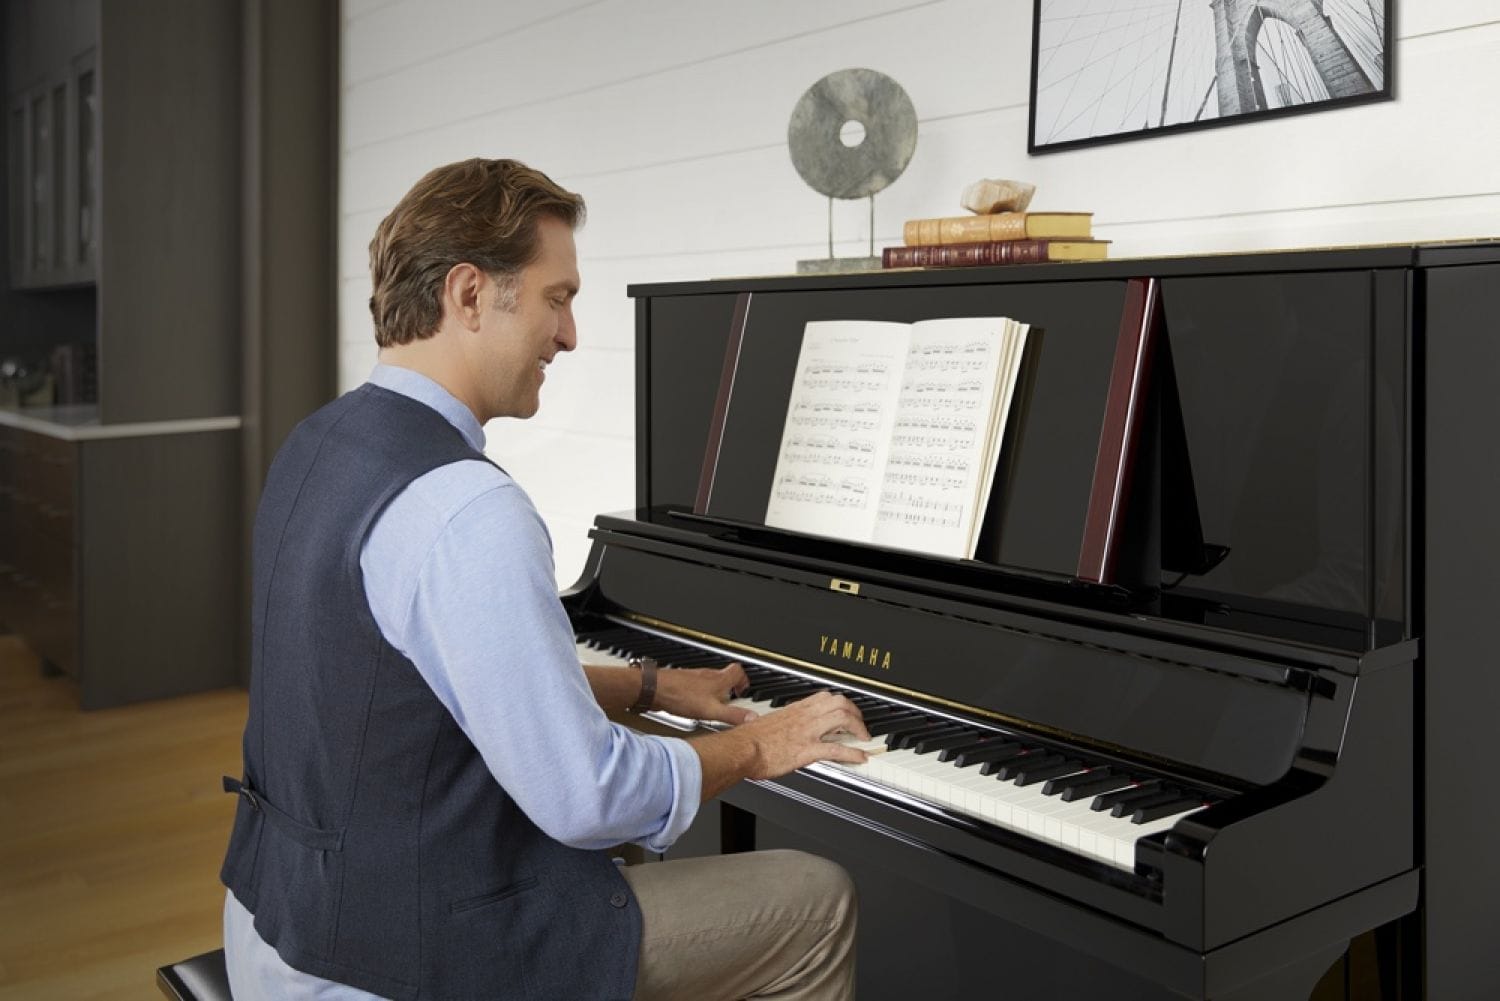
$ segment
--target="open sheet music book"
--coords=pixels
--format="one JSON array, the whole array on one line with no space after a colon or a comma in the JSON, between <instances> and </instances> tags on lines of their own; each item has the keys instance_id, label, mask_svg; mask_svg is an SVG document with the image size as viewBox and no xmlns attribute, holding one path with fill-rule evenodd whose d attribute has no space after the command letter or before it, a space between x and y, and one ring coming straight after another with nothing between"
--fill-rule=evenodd
<instances>
[{"instance_id":1,"label":"open sheet music book","mask_svg":"<svg viewBox=\"0 0 1500 1001\"><path fill-rule=\"evenodd\" d=\"M879 321L813 321L805 326L765 518L768 526L956 558L973 558L1022 361L1029 326L1001 316L929 319L910 324Z\"/></svg>"}]
</instances>

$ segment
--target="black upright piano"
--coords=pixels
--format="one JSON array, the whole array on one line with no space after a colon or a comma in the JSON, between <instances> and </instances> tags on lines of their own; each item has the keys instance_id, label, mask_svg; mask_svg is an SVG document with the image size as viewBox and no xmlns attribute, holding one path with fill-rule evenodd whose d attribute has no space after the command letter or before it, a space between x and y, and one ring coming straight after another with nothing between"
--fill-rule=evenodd
<instances>
[{"instance_id":1,"label":"black upright piano","mask_svg":"<svg viewBox=\"0 0 1500 1001\"><path fill-rule=\"evenodd\" d=\"M1500 815L1488 738L1500 727L1500 667L1493 652L1500 602L1500 244L1477 243L636 285L636 510L597 517L586 572L564 597L582 645L682 666L744 662L757 704L774 707L823 687L849 693L890 749L857 769L819 763L776 781L742 783L709 805L668 857L782 847L805 848L844 863L860 889L860 998L1114 999L1480 999L1500 996ZM1034 328L975 559L947 559L766 528L764 515L802 329L812 320L1008 316Z\"/></svg>"}]
</instances>

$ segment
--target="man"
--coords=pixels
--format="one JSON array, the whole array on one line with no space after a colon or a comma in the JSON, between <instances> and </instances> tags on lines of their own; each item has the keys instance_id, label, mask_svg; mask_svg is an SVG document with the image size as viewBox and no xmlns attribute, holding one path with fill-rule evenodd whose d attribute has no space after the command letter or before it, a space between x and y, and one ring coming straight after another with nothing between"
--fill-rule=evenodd
<instances>
[{"instance_id":1,"label":"man","mask_svg":"<svg viewBox=\"0 0 1500 1001\"><path fill-rule=\"evenodd\" d=\"M656 692L642 670L581 666L556 591L548 535L521 487L483 456L485 421L535 414L550 362L577 344L571 307L579 286L573 230L583 217L583 200L515 161L468 160L429 172L380 225L371 246L373 316L381 359L369 382L307 418L287 439L269 473L255 524L252 682L243 779L225 783L241 796L224 868L226 955L236 998L539 998L846 998L852 996L853 887L838 866L800 853L774 852L617 868L602 849L631 840L662 851L690 824L699 805L744 777L774 777L816 760L863 761L863 753L824 736L869 737L855 707L827 692L763 718L723 705L746 682L742 668L663 672ZM687 741L643 735L608 721L604 711L648 706L741 725Z\"/></svg>"}]
</instances>

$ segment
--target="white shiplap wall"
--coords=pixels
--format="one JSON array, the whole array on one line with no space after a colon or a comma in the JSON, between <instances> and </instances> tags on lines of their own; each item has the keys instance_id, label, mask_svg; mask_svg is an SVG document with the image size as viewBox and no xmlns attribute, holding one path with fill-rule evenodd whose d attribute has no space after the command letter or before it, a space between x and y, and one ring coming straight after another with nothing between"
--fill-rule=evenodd
<instances>
[{"instance_id":1,"label":"white shiplap wall","mask_svg":"<svg viewBox=\"0 0 1500 1001\"><path fill-rule=\"evenodd\" d=\"M1097 234L1113 240L1115 257L1500 235L1500 0L1397 0L1395 101L1030 158L1025 151L1032 0L344 0L342 39L339 338L341 389L361 382L374 360L365 249L376 225L409 185L433 165L471 156L516 156L587 199L590 221L578 236L584 291L577 304L581 346L550 372L541 413L529 422L490 425L490 452L527 487L553 532L560 584L572 583L582 566L592 515L633 504L633 314L626 283L789 272L797 259L826 253L826 200L806 187L789 164L784 137L790 110L807 86L834 69L864 65L895 77L912 96L921 124L916 154L903 177L876 198L876 245L897 243L907 217L955 214L962 186L981 176L1024 178L1040 186L1034 209L1093 209ZM867 202L840 203L834 220L841 255L862 253L869 235Z\"/></svg>"}]
</instances>

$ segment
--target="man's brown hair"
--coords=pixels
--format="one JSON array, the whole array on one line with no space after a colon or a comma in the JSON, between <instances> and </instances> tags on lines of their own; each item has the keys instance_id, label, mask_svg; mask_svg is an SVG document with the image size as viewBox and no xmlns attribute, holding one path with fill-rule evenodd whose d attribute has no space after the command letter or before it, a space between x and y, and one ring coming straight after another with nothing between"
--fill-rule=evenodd
<instances>
[{"instance_id":1,"label":"man's brown hair","mask_svg":"<svg viewBox=\"0 0 1500 1001\"><path fill-rule=\"evenodd\" d=\"M538 222L542 216L554 216L575 229L583 220L585 209L582 197L560 187L547 176L515 160L474 158L433 169L414 185L378 227L370 246L372 286L370 305L378 346L387 347L433 336L441 321L441 292L449 269L462 262L471 264L511 287L539 251Z\"/></svg>"}]
</instances>

